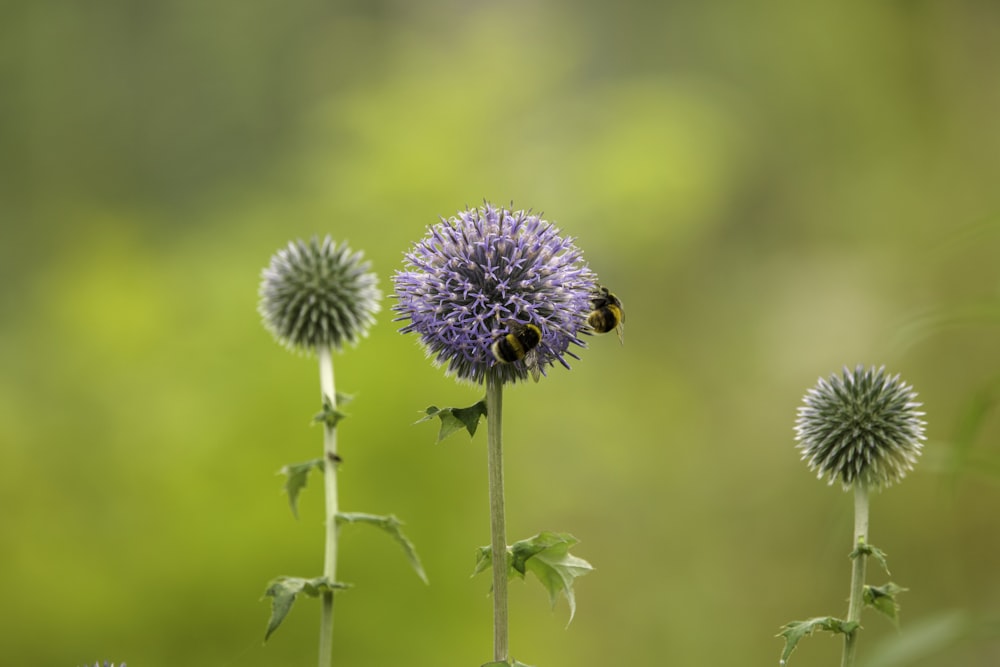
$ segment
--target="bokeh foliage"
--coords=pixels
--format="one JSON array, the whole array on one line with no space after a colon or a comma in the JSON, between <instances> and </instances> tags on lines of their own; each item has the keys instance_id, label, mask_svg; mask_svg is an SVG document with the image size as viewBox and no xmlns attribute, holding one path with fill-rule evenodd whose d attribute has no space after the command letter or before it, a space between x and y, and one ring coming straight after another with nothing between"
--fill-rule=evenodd
<instances>
[{"instance_id":1,"label":"bokeh foliage","mask_svg":"<svg viewBox=\"0 0 1000 667\"><path fill-rule=\"evenodd\" d=\"M814 480L794 450L792 423L803 391L844 364L886 364L920 391L929 424L926 456L906 482L872 499L873 536L908 587L899 634L870 618L860 651L887 664L992 666L998 660L998 412L1000 277L1000 5L985 1L624 3L319 2L9 0L0 9L0 571L4 662L13 665L74 665L100 658L140 665L310 665L319 618L305 599L265 648L260 641L268 611L262 588L274 575L319 573L321 507L316 487L305 489L295 522L281 493L280 467L318 455L320 435L308 422L319 408L315 362L280 350L260 325L255 307L259 270L288 239L328 233L365 252L386 289L404 251L433 222L483 198L541 210L582 246L593 269L626 302L626 344L597 338L574 369L508 392L506 434L511 540L549 529L572 531L596 571L577 586L578 613L569 629L536 586L512 587L512 651L529 664L774 664L782 643L773 636L785 620L819 612L841 615L849 568L850 499ZM476 546L488 542L484 435L435 444L435 425L413 425L427 405L469 405L480 397L432 368L383 311L368 340L336 358L338 386L357 397L342 428L342 508L404 518L432 582L425 588L381 535L347 534L340 572L357 587L339 597L336 648L341 665L478 665L489 655L487 584L471 578ZM802 645L793 660L803 667L836 661L840 643L819 638Z\"/></svg>"}]
</instances>

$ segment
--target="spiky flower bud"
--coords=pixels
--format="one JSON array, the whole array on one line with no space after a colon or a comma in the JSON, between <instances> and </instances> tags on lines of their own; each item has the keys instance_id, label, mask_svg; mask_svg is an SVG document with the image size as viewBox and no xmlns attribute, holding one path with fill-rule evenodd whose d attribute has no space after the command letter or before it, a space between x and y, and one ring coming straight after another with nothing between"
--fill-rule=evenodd
<instances>
[{"instance_id":1,"label":"spiky flower bud","mask_svg":"<svg viewBox=\"0 0 1000 667\"><path fill-rule=\"evenodd\" d=\"M900 481L913 466L921 452L925 424L913 388L899 380L899 375L887 377L883 367L866 369L859 364L853 372L845 367L841 376L834 374L827 380L820 378L817 385L804 396L804 405L799 407L795 428L798 445L803 458L819 478L826 477L830 485L839 479L846 490L857 483L875 489Z\"/></svg>"},{"instance_id":2,"label":"spiky flower bud","mask_svg":"<svg viewBox=\"0 0 1000 667\"><path fill-rule=\"evenodd\" d=\"M327 235L321 242L314 236L309 243L297 239L271 257L270 264L262 272L258 308L266 328L287 348L301 350L314 350L321 346L331 346L339 350L345 342L354 344L366 334L380 308L381 293L377 287L377 276L369 271L370 263L362 261L362 252L354 253L344 244L338 245Z\"/></svg>"},{"instance_id":3,"label":"spiky flower bud","mask_svg":"<svg viewBox=\"0 0 1000 667\"><path fill-rule=\"evenodd\" d=\"M568 350L570 344L583 346L578 335L588 330L586 322L596 289L595 278L571 238L563 237L554 225L529 212L497 208L487 203L430 227L427 234L405 255L406 269L394 275L397 320L410 320L400 331L418 333L427 351L438 365L447 364L447 372L465 380L482 384L488 372L495 369L503 383L526 379L530 369L523 359L508 363L499 361L492 350L495 343L520 327L537 327L531 358L540 370L555 361L569 367L563 356L578 357Z\"/></svg>"}]
</instances>

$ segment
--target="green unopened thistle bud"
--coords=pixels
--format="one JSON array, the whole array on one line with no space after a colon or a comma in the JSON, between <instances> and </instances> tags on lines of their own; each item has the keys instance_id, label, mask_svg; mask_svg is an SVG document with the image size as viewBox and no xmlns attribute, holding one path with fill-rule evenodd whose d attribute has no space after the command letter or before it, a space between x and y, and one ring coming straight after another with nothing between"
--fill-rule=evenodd
<instances>
[{"instance_id":1,"label":"green unopened thistle bud","mask_svg":"<svg viewBox=\"0 0 1000 667\"><path fill-rule=\"evenodd\" d=\"M362 253L353 253L345 244L337 245L328 235L321 242L314 236L309 243L297 239L273 256L268 267L263 269L258 310L263 317L263 323L279 342L291 349L312 350L322 346L331 346L339 350L346 343L354 344L366 334L380 308L381 293L377 287L377 276L369 271L370 263L362 261Z\"/></svg>"},{"instance_id":2,"label":"green unopened thistle bud","mask_svg":"<svg viewBox=\"0 0 1000 667\"><path fill-rule=\"evenodd\" d=\"M852 372L845 367L841 376L833 375L827 380L820 378L817 385L804 396L804 405L799 407L795 428L797 444L810 468L832 485L838 478L846 490L857 483L875 489L900 481L913 466L921 452L925 423L912 387L900 381L898 376L886 377L884 367L865 369L860 365Z\"/></svg>"}]
</instances>

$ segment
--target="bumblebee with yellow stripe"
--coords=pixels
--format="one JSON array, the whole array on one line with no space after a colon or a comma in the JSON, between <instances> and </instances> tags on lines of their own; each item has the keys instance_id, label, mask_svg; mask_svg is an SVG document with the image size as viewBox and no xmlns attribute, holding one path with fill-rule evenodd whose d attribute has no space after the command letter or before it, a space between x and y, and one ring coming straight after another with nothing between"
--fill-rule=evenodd
<instances>
[{"instance_id":1,"label":"bumblebee with yellow stripe","mask_svg":"<svg viewBox=\"0 0 1000 667\"><path fill-rule=\"evenodd\" d=\"M522 359L534 381L538 382L541 375L537 349L542 339L542 333L540 328L534 324L511 321L508 325L508 333L496 338L491 347L491 351L496 360L501 363L513 363Z\"/></svg>"},{"instance_id":2,"label":"bumblebee with yellow stripe","mask_svg":"<svg viewBox=\"0 0 1000 667\"><path fill-rule=\"evenodd\" d=\"M587 318L588 325L597 333L606 333L615 329L621 343L623 344L623 333L624 311L621 300L605 287L600 286L592 301L593 310L589 314Z\"/></svg>"}]
</instances>

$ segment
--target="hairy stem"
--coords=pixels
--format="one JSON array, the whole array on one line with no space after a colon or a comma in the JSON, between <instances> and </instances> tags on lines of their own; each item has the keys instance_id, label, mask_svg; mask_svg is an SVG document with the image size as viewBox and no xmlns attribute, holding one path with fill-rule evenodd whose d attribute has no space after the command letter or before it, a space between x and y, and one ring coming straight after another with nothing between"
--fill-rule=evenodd
<instances>
[{"instance_id":1,"label":"hairy stem","mask_svg":"<svg viewBox=\"0 0 1000 667\"><path fill-rule=\"evenodd\" d=\"M502 439L502 382L497 373L488 372L486 378L486 392L488 439L488 467L490 503L494 622L494 661L508 661L507 547L506 543L505 526Z\"/></svg>"},{"instance_id":2,"label":"hairy stem","mask_svg":"<svg viewBox=\"0 0 1000 667\"><path fill-rule=\"evenodd\" d=\"M324 422L324 454L325 516L326 528L323 576L329 582L336 582L338 528L336 522L338 510L337 485L337 436L336 427ZM319 655L319 667L329 667L332 663L333 628L333 590L327 590L322 594L321 621ZM318 350L322 396L332 409L336 409L336 397L333 364L330 346L321 346Z\"/></svg>"},{"instance_id":3,"label":"hairy stem","mask_svg":"<svg viewBox=\"0 0 1000 667\"><path fill-rule=\"evenodd\" d=\"M859 548L866 546L868 542L869 520L869 497L868 488L862 483L856 483L854 487L855 511L854 539L855 555L853 559L852 569L851 590L848 613L846 621L860 623L861 612L863 607L863 589L866 576L867 556L864 549ZM845 636L841 667L854 667L856 658L857 643L860 625Z\"/></svg>"}]
</instances>

